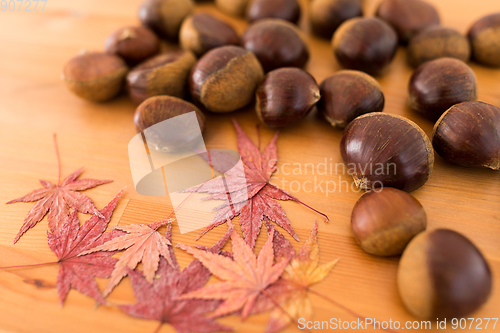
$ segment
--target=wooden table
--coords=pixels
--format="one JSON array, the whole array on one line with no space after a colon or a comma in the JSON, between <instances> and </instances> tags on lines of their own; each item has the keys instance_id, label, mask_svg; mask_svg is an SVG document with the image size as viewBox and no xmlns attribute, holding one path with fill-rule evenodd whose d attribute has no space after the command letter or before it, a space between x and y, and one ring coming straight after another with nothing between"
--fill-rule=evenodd
<instances>
[{"instance_id":1,"label":"wooden table","mask_svg":"<svg viewBox=\"0 0 500 333\"><path fill-rule=\"evenodd\" d=\"M39 187L38 179L57 180L57 166L52 139L53 132L58 134L63 176L85 165L84 177L115 180L110 184L87 191L98 207L103 207L122 187L127 186L126 194L119 203L110 224L147 223L166 217L169 199L144 197L135 192L128 164L127 144L135 134L132 118L135 106L124 96L105 104L93 104L79 99L67 91L60 79L62 65L81 49L101 50L106 37L118 27L137 23L137 8L142 0L48 0L44 12L0 12L0 103L1 121L0 174L2 185L0 202L6 202ZM321 263L340 257L340 262L326 279L314 288L363 315L380 320L415 320L404 308L396 289L397 258L377 258L364 253L356 244L350 231L350 213L360 194L344 188L327 196L323 193L292 192L299 198L327 214L331 221L327 224L320 221L319 236ZM91 298L72 290L63 307L59 305L55 284L58 270L56 265L0 271L0 332L153 332L158 323L129 317L113 306L96 308ZM475 313L475 317L500 317L500 293L497 287L500 281L500 172L462 168L447 164L437 156L434 171L426 185L413 193L427 210L429 229L450 228L466 235L479 247L489 262L494 274L494 291L488 303ZM283 175L294 170L294 163L340 163L339 142L342 133L312 113L302 124L281 130L278 145L280 173L276 175L277 185L282 180L303 182L312 178L311 170L301 175ZM0 266L23 265L54 261L55 257L47 245L46 219L27 232L14 247L12 242L32 204L0 205ZM386 112L406 116L419 124L430 136L433 124L408 110L406 90L411 71L405 61L405 50L400 49L388 73L379 79L386 96ZM443 24L465 33L472 22L486 14L500 11L500 1L432 0L440 12ZM253 111L248 109L225 115L209 115L205 140L209 148L236 148L235 134L230 119L234 116L254 140L257 119ZM307 68L319 82L339 69L327 41L308 37L311 57ZM471 64L478 78L480 100L500 106L500 71ZM301 239L305 240L319 215L296 203L284 201L283 206ZM314 320L353 319L349 314L311 294L314 307ZM250 317L243 323L236 316L219 320L242 332L263 331L268 314ZM108 298L114 304L134 302L130 281L126 278ZM181 235L175 227L172 241L193 244L196 232ZM221 226L200 240L199 244L212 244L227 228ZM317 175L319 180L352 181L347 175ZM176 254L183 268L193 258L177 248ZM243 21L215 13L234 24L240 33L246 28ZM366 13L371 14L379 1L365 0ZM265 128L261 130L263 143L267 143L274 132ZM199 5L198 10L215 11L211 3ZM255 250L260 249L266 237L262 234ZM164 325L160 332L173 332L172 326ZM308 32L307 22L303 18L301 26ZM297 249L303 244L293 241Z\"/></svg>"}]
</instances>

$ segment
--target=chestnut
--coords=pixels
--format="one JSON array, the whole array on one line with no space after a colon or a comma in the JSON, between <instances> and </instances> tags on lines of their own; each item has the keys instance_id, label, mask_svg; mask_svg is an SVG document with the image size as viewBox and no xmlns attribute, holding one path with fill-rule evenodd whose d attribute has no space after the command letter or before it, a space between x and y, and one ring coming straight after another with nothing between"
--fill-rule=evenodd
<instances>
[{"instance_id":1,"label":"chestnut","mask_svg":"<svg viewBox=\"0 0 500 333\"><path fill-rule=\"evenodd\" d=\"M476 62L493 67L500 67L500 43L498 42L500 39L500 13L496 13L484 17L475 22L470 29L467 35L471 45L472 51L472 57Z\"/></svg>"},{"instance_id":2,"label":"chestnut","mask_svg":"<svg viewBox=\"0 0 500 333\"><path fill-rule=\"evenodd\" d=\"M265 18L276 18L285 20L293 23L297 23L300 17L301 13L301 9L299 4L297 0L252 0L249 4L247 8L246 15L248 21L253 22Z\"/></svg>"},{"instance_id":3,"label":"chestnut","mask_svg":"<svg viewBox=\"0 0 500 333\"><path fill-rule=\"evenodd\" d=\"M196 144L200 139L198 130L192 133L182 133L182 135L177 135L180 133L167 133L160 128L150 128L151 126L174 117L195 111L197 117L201 132L205 130L205 116L197 107L190 103L176 97L168 96L156 96L147 99L137 107L134 117L134 123L138 132L141 132L149 128L150 129L147 133L147 138L148 146L160 151L171 152L176 152L188 149L192 144Z\"/></svg>"},{"instance_id":4,"label":"chestnut","mask_svg":"<svg viewBox=\"0 0 500 333\"><path fill-rule=\"evenodd\" d=\"M139 10L139 18L142 24L150 28L162 37L176 41L178 38L180 28L183 20L193 12L194 8L194 2L191 0L146 0L141 6Z\"/></svg>"},{"instance_id":5,"label":"chestnut","mask_svg":"<svg viewBox=\"0 0 500 333\"><path fill-rule=\"evenodd\" d=\"M187 92L187 82L190 71L196 61L195 56L189 51L177 50L158 55L142 63L130 71L127 77L127 87L130 97L137 105L149 97L160 95L167 95L184 98Z\"/></svg>"},{"instance_id":6,"label":"chestnut","mask_svg":"<svg viewBox=\"0 0 500 333\"><path fill-rule=\"evenodd\" d=\"M410 80L408 89L409 93L409 104L410 108L417 112L434 121L438 119L447 109L456 104L467 101L473 101L477 99L477 86L475 74L469 66L460 60L451 58L441 58L421 64L414 72Z\"/></svg>"},{"instance_id":7,"label":"chestnut","mask_svg":"<svg viewBox=\"0 0 500 333\"><path fill-rule=\"evenodd\" d=\"M320 98L320 93L319 88L315 80L309 73L297 68L280 68L268 73L258 87L256 93L256 111L259 118L265 125L275 128L283 127L303 119L312 109Z\"/></svg>"},{"instance_id":8,"label":"chestnut","mask_svg":"<svg viewBox=\"0 0 500 333\"><path fill-rule=\"evenodd\" d=\"M298 28L294 25L286 21L278 19L263 19L254 23L247 29L242 37L242 45L248 50L252 52L256 55L266 72L281 67L303 67L307 62L309 58L309 53L308 48Z\"/></svg>"},{"instance_id":9,"label":"chestnut","mask_svg":"<svg viewBox=\"0 0 500 333\"><path fill-rule=\"evenodd\" d=\"M310 4L309 16L313 33L324 38L331 39L336 29L345 21L352 18L363 16L363 12L361 4L359 0L313 0Z\"/></svg>"},{"instance_id":10,"label":"chestnut","mask_svg":"<svg viewBox=\"0 0 500 333\"><path fill-rule=\"evenodd\" d=\"M239 39L238 35L232 26L206 13L197 13L185 19L180 30L180 43L183 48L191 51L198 57L210 50L225 45L239 45Z\"/></svg>"},{"instance_id":11,"label":"chestnut","mask_svg":"<svg viewBox=\"0 0 500 333\"><path fill-rule=\"evenodd\" d=\"M396 33L386 22L374 17L366 18L353 18L348 20L341 24L334 34L332 40L333 51L337 59L342 66L349 69L361 70L371 75L381 75L386 69L393 59L398 46Z\"/></svg>"},{"instance_id":12,"label":"chestnut","mask_svg":"<svg viewBox=\"0 0 500 333\"><path fill-rule=\"evenodd\" d=\"M384 95L378 82L372 77L360 71L343 70L327 78L321 83L320 88L321 99L317 104L318 110L333 127L344 128L353 120L360 115L372 112L382 112L385 102Z\"/></svg>"},{"instance_id":13,"label":"chestnut","mask_svg":"<svg viewBox=\"0 0 500 333\"><path fill-rule=\"evenodd\" d=\"M379 256L392 256L401 254L412 238L421 232L425 230L427 222L426 214L420 202L408 193L394 188L386 187L380 189L367 192L358 200L353 209L351 217L351 226L355 239L362 249L368 253Z\"/></svg>"},{"instance_id":14,"label":"chestnut","mask_svg":"<svg viewBox=\"0 0 500 333\"><path fill-rule=\"evenodd\" d=\"M121 91L125 77L128 71L126 63L119 56L104 53L92 52L85 52L75 57L68 61L63 70L62 78L69 90L78 96L89 101L102 102L107 101L113 98Z\"/></svg>"},{"instance_id":15,"label":"chestnut","mask_svg":"<svg viewBox=\"0 0 500 333\"><path fill-rule=\"evenodd\" d=\"M415 35L419 32L431 26L438 25L440 24L440 18L436 9L430 4L421 0L383 0L376 12L376 16L382 19L391 25L396 30L400 42L406 43Z\"/></svg>"},{"instance_id":16,"label":"chestnut","mask_svg":"<svg viewBox=\"0 0 500 333\"><path fill-rule=\"evenodd\" d=\"M490 267L481 253L471 241L462 235L454 231L446 229L437 229L419 234L413 239L406 248L399 263L397 275L397 285L400 296L405 306L411 314L422 320L459 318L471 314L488 300L492 287L492 279Z\"/></svg>"},{"instance_id":17,"label":"chestnut","mask_svg":"<svg viewBox=\"0 0 500 333\"><path fill-rule=\"evenodd\" d=\"M383 187L392 187L409 192L416 190L425 184L433 168L434 160L434 153L429 139L420 127L411 121L403 117L384 113L368 113L353 120L345 129L340 144L340 149L343 160L358 187L364 190L368 190Z\"/></svg>"},{"instance_id":18,"label":"chestnut","mask_svg":"<svg viewBox=\"0 0 500 333\"><path fill-rule=\"evenodd\" d=\"M223 46L212 50L206 53L196 64L191 71L189 79L189 86L192 98L203 105L207 109L214 112L231 112L246 106L252 100L257 86L263 78L264 74L262 67L258 60L253 53L237 46Z\"/></svg>"},{"instance_id":19,"label":"chestnut","mask_svg":"<svg viewBox=\"0 0 500 333\"><path fill-rule=\"evenodd\" d=\"M160 48L160 42L157 36L148 28L140 26L141 27L125 27L118 30L108 37L105 44L106 53L115 54L121 57L130 65L134 65L147 59L158 53Z\"/></svg>"},{"instance_id":20,"label":"chestnut","mask_svg":"<svg viewBox=\"0 0 500 333\"><path fill-rule=\"evenodd\" d=\"M483 167L495 170L500 170L500 108L483 102L465 102L453 106L445 112L435 125L433 133L432 142L434 149L441 157L450 162L459 165L469 167Z\"/></svg>"},{"instance_id":21,"label":"chestnut","mask_svg":"<svg viewBox=\"0 0 500 333\"><path fill-rule=\"evenodd\" d=\"M470 56L470 46L467 38L454 29L440 26L433 26L419 33L410 39L408 46L408 60L411 66L416 67L427 61L445 57L455 58L465 62L469 60Z\"/></svg>"},{"instance_id":22,"label":"chestnut","mask_svg":"<svg viewBox=\"0 0 500 333\"><path fill-rule=\"evenodd\" d=\"M251 0L215 0L215 4L217 8L229 15L243 17L245 14L248 6Z\"/></svg>"}]
</instances>

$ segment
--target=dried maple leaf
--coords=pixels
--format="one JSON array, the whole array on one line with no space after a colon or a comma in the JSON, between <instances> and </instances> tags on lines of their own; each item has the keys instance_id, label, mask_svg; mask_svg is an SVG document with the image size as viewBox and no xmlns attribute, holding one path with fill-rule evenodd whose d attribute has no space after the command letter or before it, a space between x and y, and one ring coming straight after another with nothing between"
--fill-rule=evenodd
<instances>
[{"instance_id":1,"label":"dried maple leaf","mask_svg":"<svg viewBox=\"0 0 500 333\"><path fill-rule=\"evenodd\" d=\"M198 239L213 228L239 215L243 236L248 244L253 248L262 225L262 220L267 217L289 232L295 239L299 240L298 236L293 229L287 216L280 204L276 200L292 200L302 203L295 197L274 185L268 182L276 169L277 159L277 151L276 142L279 134L277 132L263 152L251 141L235 120L233 120L237 135L238 148L243 164L245 180L237 173L228 171L225 176L216 178L200 186L186 190L204 193L212 193L205 200L217 199L226 201L217 208L217 212L211 224L203 230Z\"/></svg>"},{"instance_id":2,"label":"dried maple leaf","mask_svg":"<svg viewBox=\"0 0 500 333\"><path fill-rule=\"evenodd\" d=\"M197 259L214 275L225 282L215 283L182 296L181 299L221 299L225 302L209 316L213 318L242 310L242 319L247 318L260 294L265 293L265 289L279 278L290 258L285 258L274 265L273 240L273 233L271 233L259 254L258 258L256 258L251 247L233 230L231 233L233 260L225 256L199 250L183 244L177 245L182 249L193 255Z\"/></svg>"},{"instance_id":3,"label":"dried maple leaf","mask_svg":"<svg viewBox=\"0 0 500 333\"><path fill-rule=\"evenodd\" d=\"M220 305L221 301L207 300L179 300L178 298L184 294L200 288L207 282L211 274L198 260L193 261L181 272L171 247L169 245L168 249L172 261L169 265L166 260L161 257L157 273L152 284L147 281L137 269L129 272L137 303L130 305L121 305L120 308L129 315L141 318L160 321L160 327L165 323L171 324L179 333L198 332L231 331L229 327L224 326L205 316L207 312L212 312ZM219 253L229 237L228 233L212 247L206 250L211 253ZM171 240L170 225L167 226L166 240Z\"/></svg>"},{"instance_id":4,"label":"dried maple leaf","mask_svg":"<svg viewBox=\"0 0 500 333\"><path fill-rule=\"evenodd\" d=\"M277 260L281 258L291 258L283 273L282 278L266 290L270 297L266 297L260 296L253 313L256 313L272 309L269 321L266 328L267 333L277 332L289 325L291 322L291 318L304 318L309 319L312 315L312 305L308 297L308 292L310 287L324 279L332 269L339 259L337 259L323 265L319 265L319 247L317 243L317 239L318 223L316 221L310 236L303 246L299 253L296 253L288 240L267 223L270 232L274 234L273 241L274 253ZM277 301L281 305L282 309L276 308L275 303L271 300Z\"/></svg>"},{"instance_id":5,"label":"dried maple leaf","mask_svg":"<svg viewBox=\"0 0 500 333\"><path fill-rule=\"evenodd\" d=\"M59 153L57 147L56 138L54 134L54 143L56 147L56 153L58 161L59 173L59 179L57 185L49 181L39 180L43 187L21 197L7 202L9 204L20 202L32 202L37 201L24 220L23 225L14 240L14 244L18 241L21 236L29 229L35 226L48 212L48 223L51 231L57 230L63 223L70 212L70 207L76 207L79 212L85 213L100 214L90 197L75 191L81 191L112 182L109 180L77 179L82 172L83 168L72 173L61 182L60 177L61 170Z\"/></svg>"},{"instance_id":6,"label":"dried maple leaf","mask_svg":"<svg viewBox=\"0 0 500 333\"><path fill-rule=\"evenodd\" d=\"M103 233L106 229L114 209L123 191L120 191L112 201L97 214L92 216L80 227L80 223L77 215L77 211L75 208L61 226L52 233L48 232L48 245L57 256L60 268L57 280L57 287L61 304L63 303L71 287L95 299L100 303L106 302L99 290L99 289L94 277L105 278L110 277L117 260L111 257L114 254L110 252L100 252L79 256L83 252L95 246L103 243L116 236L114 232Z\"/></svg>"},{"instance_id":7,"label":"dried maple leaf","mask_svg":"<svg viewBox=\"0 0 500 333\"><path fill-rule=\"evenodd\" d=\"M156 272L158 268L160 256L165 257L169 263L172 263L170 253L167 246L171 245L169 240L161 235L157 230L160 227L171 222L170 218L147 225L143 225L133 224L115 227L116 230L127 232L105 243L83 252L81 255L92 253L98 251L109 251L126 250L120 257L116 264L110 279L103 293L106 297L114 288L128 273L130 269L135 269L140 261L143 263L143 274L148 282L152 283Z\"/></svg>"}]
</instances>

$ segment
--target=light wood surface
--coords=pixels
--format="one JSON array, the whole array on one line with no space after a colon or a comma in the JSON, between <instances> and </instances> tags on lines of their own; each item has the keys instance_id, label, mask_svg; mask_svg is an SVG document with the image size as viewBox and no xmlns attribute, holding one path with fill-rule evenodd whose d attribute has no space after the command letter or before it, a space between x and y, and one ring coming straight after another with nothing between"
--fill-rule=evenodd
<instances>
[{"instance_id":1,"label":"light wood surface","mask_svg":"<svg viewBox=\"0 0 500 333\"><path fill-rule=\"evenodd\" d=\"M85 165L84 177L115 180L114 182L85 192L102 208L123 186L128 187L112 218L111 224L148 223L163 218L170 211L168 198L146 198L135 192L128 164L127 144L135 134L132 118L135 107L125 95L106 104L93 104L79 99L66 90L60 78L63 64L81 49L101 50L106 37L117 28L138 23L136 12L141 0L48 0L44 12L0 12L0 178L1 182L0 203L16 198L38 187L38 179L57 180L57 166L51 134L58 133L63 176ZM356 244L350 231L350 213L360 193L344 190L329 194L294 192L295 196L330 216L330 223L320 223L319 238L321 264L340 257L340 262L325 280L313 288L365 316L382 320L415 320L404 308L398 296L396 285L397 258L377 258L364 253ZM64 305L60 307L55 287L58 265L0 271L0 332L153 332L158 323L127 316L114 306L96 308L94 300L72 289ZM478 318L499 317L500 313L500 172L456 167L436 157L435 169L426 185L413 193L427 211L429 229L450 228L466 235L481 249L490 264L494 278L494 290L488 303L473 315ZM278 146L280 172L292 172L294 163L340 163L339 143L342 132L333 129L315 113L300 124L280 131ZM27 232L14 247L12 242L32 204L0 205L0 266L23 265L54 261L55 257L47 245L47 219ZM379 78L386 97L386 112L406 116L419 124L429 136L433 124L407 109L407 83L412 72L405 61L405 51L401 48L387 74ZM500 11L500 1L432 0L440 12L443 24L464 33L475 20L488 13ZM230 119L234 116L254 140L257 118L251 108L226 115L209 114L205 140L209 148L236 148L235 134ZM308 36L311 57L307 68L319 82L339 69L327 41ZM480 100L500 106L500 71L471 64L477 75ZM306 240L315 219L321 220L321 216L296 203L284 201L283 206L302 241ZM355 319L345 312L312 294L314 320ZM244 323L232 316L219 320L241 332L262 332L269 315L264 314L248 318ZM310 168L307 174L297 175L277 173L275 183L282 187L281 180L304 182L317 176L318 181L352 181L347 175L312 175ZM130 282L126 278L108 298L112 304L135 302ZM241 34L246 25L243 21L216 12L212 3L204 3L196 10L208 10L234 24ZM200 240L198 244L211 244L225 232L226 226L221 226ZM193 244L197 232L181 235L174 227L173 242ZM178 258L183 268L193 257L175 249ZM364 0L366 11L370 16L379 1ZM274 132L262 127L262 142L267 143ZM256 250L260 249L266 237L261 233ZM160 332L172 332L172 327L164 324ZM300 25L309 32L304 15ZM296 327L289 327L288 332L299 331ZM297 249L303 244L292 240Z\"/></svg>"}]
</instances>

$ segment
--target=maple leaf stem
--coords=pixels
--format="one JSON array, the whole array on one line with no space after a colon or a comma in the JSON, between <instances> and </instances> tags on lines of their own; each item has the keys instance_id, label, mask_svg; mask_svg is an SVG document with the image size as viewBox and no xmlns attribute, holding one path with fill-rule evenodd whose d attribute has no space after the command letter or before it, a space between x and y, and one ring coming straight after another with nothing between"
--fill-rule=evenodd
<instances>
[{"instance_id":1,"label":"maple leaf stem","mask_svg":"<svg viewBox=\"0 0 500 333\"><path fill-rule=\"evenodd\" d=\"M266 291L262 289L261 291L260 289L260 293L268 298L278 309L290 319L292 323L295 323L299 321L295 318L289 313L275 300L274 300L272 296ZM306 328L305 329L306 332L312 332Z\"/></svg>"},{"instance_id":2,"label":"maple leaf stem","mask_svg":"<svg viewBox=\"0 0 500 333\"><path fill-rule=\"evenodd\" d=\"M196 188L178 205L173 210L167 217L166 219L169 219L175 212L177 210L192 196L195 192L209 181L211 180L207 180L201 184Z\"/></svg>"},{"instance_id":3,"label":"maple leaf stem","mask_svg":"<svg viewBox=\"0 0 500 333\"><path fill-rule=\"evenodd\" d=\"M366 317L352 310L346 306L334 300L327 296L312 289L308 288L306 288L308 292L309 292L331 303L345 311L355 317L366 321ZM397 331L389 329L381 329L381 330L392 333L398 333Z\"/></svg>"},{"instance_id":4,"label":"maple leaf stem","mask_svg":"<svg viewBox=\"0 0 500 333\"><path fill-rule=\"evenodd\" d=\"M160 322L159 324L153 333L158 333L160 330L163 324L163 322Z\"/></svg>"},{"instance_id":5,"label":"maple leaf stem","mask_svg":"<svg viewBox=\"0 0 500 333\"><path fill-rule=\"evenodd\" d=\"M57 143L57 135L55 132L53 135L53 139L56 153L58 164L58 186L62 185L61 184L61 164L59 151Z\"/></svg>"},{"instance_id":6,"label":"maple leaf stem","mask_svg":"<svg viewBox=\"0 0 500 333\"><path fill-rule=\"evenodd\" d=\"M48 265L57 264L60 262L58 261L56 261L54 262L40 263L36 264L26 265L8 266L4 267L0 267L0 269L7 269L22 268L35 267Z\"/></svg>"},{"instance_id":7,"label":"maple leaf stem","mask_svg":"<svg viewBox=\"0 0 500 333\"><path fill-rule=\"evenodd\" d=\"M315 212L325 217L326 221L324 222L328 222L329 220L328 216L325 214L317 210L312 207L301 201L295 197L284 191L278 187L272 184L268 183L271 186L275 188L282 193L283 193L289 196L295 201L301 204Z\"/></svg>"}]
</instances>

